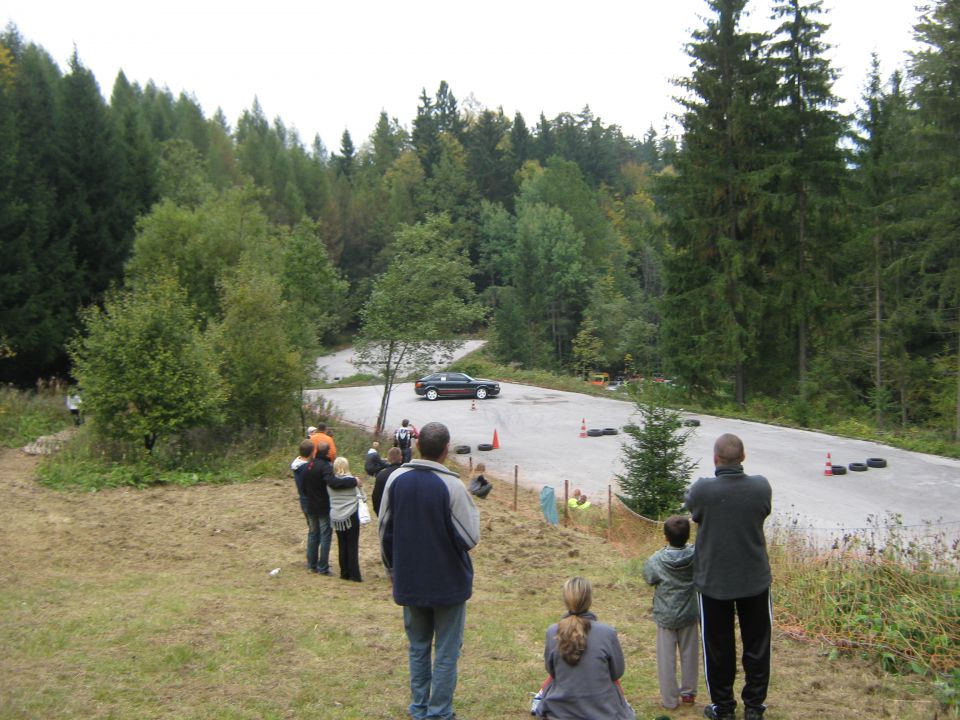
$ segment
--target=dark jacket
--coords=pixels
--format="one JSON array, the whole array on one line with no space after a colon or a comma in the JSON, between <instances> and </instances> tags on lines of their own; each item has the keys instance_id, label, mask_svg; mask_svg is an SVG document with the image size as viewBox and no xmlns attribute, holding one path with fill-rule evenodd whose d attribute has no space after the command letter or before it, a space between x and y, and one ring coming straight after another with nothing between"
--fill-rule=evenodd
<instances>
[{"instance_id":1,"label":"dark jacket","mask_svg":"<svg viewBox=\"0 0 960 720\"><path fill-rule=\"evenodd\" d=\"M694 564L694 585L701 594L719 600L727 600L752 597L768 589L771 583L771 574L763 527L765 519L771 512L772 490L766 478L759 475L746 475L739 465L716 467L716 477L699 478L686 492L686 505L698 526Z\"/></svg>"},{"instance_id":2,"label":"dark jacket","mask_svg":"<svg viewBox=\"0 0 960 720\"><path fill-rule=\"evenodd\" d=\"M654 553L646 562L643 569L644 578L648 584L655 586L653 602L653 619L659 626L675 630L698 622L699 610L693 585L694 546L688 544L683 547L668 546Z\"/></svg>"},{"instance_id":3,"label":"dark jacket","mask_svg":"<svg viewBox=\"0 0 960 720\"><path fill-rule=\"evenodd\" d=\"M399 605L418 607L442 607L464 603L472 594L473 567L468 551L479 542L480 532L479 512L457 475L439 463L426 460L415 460L390 473L382 499L378 524L383 562L392 573L394 601Z\"/></svg>"},{"instance_id":4,"label":"dark jacket","mask_svg":"<svg viewBox=\"0 0 960 720\"><path fill-rule=\"evenodd\" d=\"M365 473L370 476L376 476L379 472L381 470L388 465L386 462L375 449L371 448L367 452L365 459L364 466Z\"/></svg>"},{"instance_id":5,"label":"dark jacket","mask_svg":"<svg viewBox=\"0 0 960 720\"><path fill-rule=\"evenodd\" d=\"M402 465L400 462L387 465L377 472L373 491L371 496L373 505L374 512L379 518L382 497L387 481L391 473Z\"/></svg>"},{"instance_id":6,"label":"dark jacket","mask_svg":"<svg viewBox=\"0 0 960 720\"><path fill-rule=\"evenodd\" d=\"M310 515L328 515L330 511L330 500L327 486L335 481L332 466L328 461L322 458L314 458L301 468L301 485L305 503L304 511Z\"/></svg>"}]
</instances>

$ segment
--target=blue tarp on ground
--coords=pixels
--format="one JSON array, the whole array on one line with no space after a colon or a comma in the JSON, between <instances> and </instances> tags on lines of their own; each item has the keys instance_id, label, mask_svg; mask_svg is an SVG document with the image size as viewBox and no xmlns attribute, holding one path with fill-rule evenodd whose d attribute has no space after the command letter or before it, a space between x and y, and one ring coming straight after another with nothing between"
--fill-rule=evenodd
<instances>
[{"instance_id":1,"label":"blue tarp on ground","mask_svg":"<svg viewBox=\"0 0 960 720\"><path fill-rule=\"evenodd\" d=\"M540 492L540 502L546 521L553 525L558 525L559 522L557 510L555 493L553 488L549 486L544 486Z\"/></svg>"}]
</instances>

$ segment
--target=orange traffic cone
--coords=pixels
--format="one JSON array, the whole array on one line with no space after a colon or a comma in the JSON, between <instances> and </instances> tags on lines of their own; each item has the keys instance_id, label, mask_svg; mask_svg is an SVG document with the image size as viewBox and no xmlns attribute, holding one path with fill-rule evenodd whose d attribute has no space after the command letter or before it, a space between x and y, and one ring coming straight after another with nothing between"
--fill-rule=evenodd
<instances>
[{"instance_id":1,"label":"orange traffic cone","mask_svg":"<svg viewBox=\"0 0 960 720\"><path fill-rule=\"evenodd\" d=\"M496 429L495 429L493 437L492 445L493 449L499 449L499 445L498 436Z\"/></svg>"},{"instance_id":2,"label":"orange traffic cone","mask_svg":"<svg viewBox=\"0 0 960 720\"><path fill-rule=\"evenodd\" d=\"M584 438L588 437L587 436L585 418L583 418L582 421L580 433L579 437Z\"/></svg>"},{"instance_id":3,"label":"orange traffic cone","mask_svg":"<svg viewBox=\"0 0 960 720\"><path fill-rule=\"evenodd\" d=\"M827 454L825 469L824 472L824 476L833 476L832 467L831 455L829 451Z\"/></svg>"},{"instance_id":4,"label":"orange traffic cone","mask_svg":"<svg viewBox=\"0 0 960 720\"><path fill-rule=\"evenodd\" d=\"M471 411L475 411L476 410L476 406L475 399L471 401Z\"/></svg>"}]
</instances>

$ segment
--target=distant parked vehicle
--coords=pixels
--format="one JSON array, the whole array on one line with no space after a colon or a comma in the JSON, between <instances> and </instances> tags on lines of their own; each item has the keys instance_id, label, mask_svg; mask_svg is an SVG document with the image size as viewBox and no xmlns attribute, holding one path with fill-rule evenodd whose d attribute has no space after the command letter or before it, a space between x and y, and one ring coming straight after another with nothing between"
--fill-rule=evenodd
<instances>
[{"instance_id":1,"label":"distant parked vehicle","mask_svg":"<svg viewBox=\"0 0 960 720\"><path fill-rule=\"evenodd\" d=\"M481 400L499 395L500 387L499 382L483 379L475 379L464 373L452 372L441 372L426 376L416 381L414 388L416 394L424 397L428 400L435 400L442 397L474 397Z\"/></svg>"},{"instance_id":2,"label":"distant parked vehicle","mask_svg":"<svg viewBox=\"0 0 960 720\"><path fill-rule=\"evenodd\" d=\"M609 374L605 372L600 372L598 373L592 373L589 382L591 384L599 386L605 386L610 382Z\"/></svg>"}]
</instances>

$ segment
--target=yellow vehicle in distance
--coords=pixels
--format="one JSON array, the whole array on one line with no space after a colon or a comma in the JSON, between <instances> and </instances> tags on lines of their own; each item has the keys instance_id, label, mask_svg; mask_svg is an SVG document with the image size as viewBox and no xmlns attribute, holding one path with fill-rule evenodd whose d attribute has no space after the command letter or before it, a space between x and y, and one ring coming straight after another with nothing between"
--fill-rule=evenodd
<instances>
[{"instance_id":1,"label":"yellow vehicle in distance","mask_svg":"<svg viewBox=\"0 0 960 720\"><path fill-rule=\"evenodd\" d=\"M595 372L591 374L589 382L591 384L599 386L606 386L609 382L610 378L608 373L604 372Z\"/></svg>"}]
</instances>

